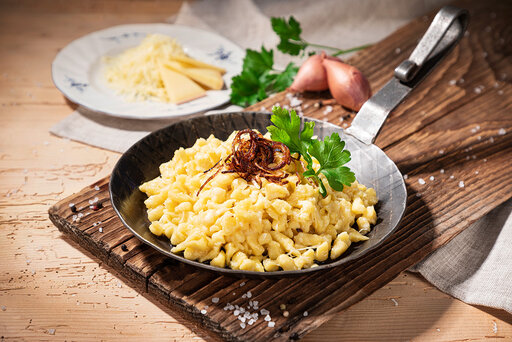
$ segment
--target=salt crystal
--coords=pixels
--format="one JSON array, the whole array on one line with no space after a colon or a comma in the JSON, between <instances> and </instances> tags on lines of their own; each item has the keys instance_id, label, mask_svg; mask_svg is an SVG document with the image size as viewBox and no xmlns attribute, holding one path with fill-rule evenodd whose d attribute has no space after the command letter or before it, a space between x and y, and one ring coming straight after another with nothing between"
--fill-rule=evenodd
<instances>
[{"instance_id":1,"label":"salt crystal","mask_svg":"<svg viewBox=\"0 0 512 342\"><path fill-rule=\"evenodd\" d=\"M429 180L430 178L430 181L434 181L435 177L434 176L430 176Z\"/></svg>"},{"instance_id":2,"label":"salt crystal","mask_svg":"<svg viewBox=\"0 0 512 342\"><path fill-rule=\"evenodd\" d=\"M475 174L478 175L479 173L478 169L476 172L475 170Z\"/></svg>"},{"instance_id":3,"label":"salt crystal","mask_svg":"<svg viewBox=\"0 0 512 342\"><path fill-rule=\"evenodd\" d=\"M207 310L203 309L202 311L201 309L201 314L206 315L207 314Z\"/></svg>"},{"instance_id":4,"label":"salt crystal","mask_svg":"<svg viewBox=\"0 0 512 342\"><path fill-rule=\"evenodd\" d=\"M246 321L246 317L242 316L239 316L238 318L241 322L245 323Z\"/></svg>"},{"instance_id":5,"label":"salt crystal","mask_svg":"<svg viewBox=\"0 0 512 342\"><path fill-rule=\"evenodd\" d=\"M208 309L209 307L210 306L206 305L205 304L204 309Z\"/></svg>"},{"instance_id":6,"label":"salt crystal","mask_svg":"<svg viewBox=\"0 0 512 342\"><path fill-rule=\"evenodd\" d=\"M56 335L55 334L56 329L48 329L48 334L52 335Z\"/></svg>"},{"instance_id":7,"label":"salt crystal","mask_svg":"<svg viewBox=\"0 0 512 342\"><path fill-rule=\"evenodd\" d=\"M392 298L391 297L391 301L395 304L393 305L398 306L398 303L396 299Z\"/></svg>"},{"instance_id":8,"label":"salt crystal","mask_svg":"<svg viewBox=\"0 0 512 342\"><path fill-rule=\"evenodd\" d=\"M406 174L404 175L403 176L404 180L407 180L408 179L408 175Z\"/></svg>"},{"instance_id":9,"label":"salt crystal","mask_svg":"<svg viewBox=\"0 0 512 342\"><path fill-rule=\"evenodd\" d=\"M333 111L333 107L329 105L327 106L326 107L323 113L325 115L326 115L331 112Z\"/></svg>"},{"instance_id":10,"label":"salt crystal","mask_svg":"<svg viewBox=\"0 0 512 342\"><path fill-rule=\"evenodd\" d=\"M439 332L441 331L439 328L435 329Z\"/></svg>"},{"instance_id":11,"label":"salt crystal","mask_svg":"<svg viewBox=\"0 0 512 342\"><path fill-rule=\"evenodd\" d=\"M482 90L480 89L482 88L476 87L475 86L474 91L476 94L480 94Z\"/></svg>"},{"instance_id":12,"label":"salt crystal","mask_svg":"<svg viewBox=\"0 0 512 342\"><path fill-rule=\"evenodd\" d=\"M241 282L239 286L242 287L247 283L243 282L242 283Z\"/></svg>"},{"instance_id":13,"label":"salt crystal","mask_svg":"<svg viewBox=\"0 0 512 342\"><path fill-rule=\"evenodd\" d=\"M472 130L471 128L471 133L476 133L477 130L474 128Z\"/></svg>"},{"instance_id":14,"label":"salt crystal","mask_svg":"<svg viewBox=\"0 0 512 342\"><path fill-rule=\"evenodd\" d=\"M254 300L253 302L253 306L257 306L259 303L259 301Z\"/></svg>"},{"instance_id":15,"label":"salt crystal","mask_svg":"<svg viewBox=\"0 0 512 342\"><path fill-rule=\"evenodd\" d=\"M470 158L470 156L466 156L466 160L469 160Z\"/></svg>"},{"instance_id":16,"label":"salt crystal","mask_svg":"<svg viewBox=\"0 0 512 342\"><path fill-rule=\"evenodd\" d=\"M506 130L504 128L500 128L498 132L498 135L505 135L506 134Z\"/></svg>"},{"instance_id":17,"label":"salt crystal","mask_svg":"<svg viewBox=\"0 0 512 342\"><path fill-rule=\"evenodd\" d=\"M418 181L418 182L420 185L424 185L426 183L424 179L423 178L419 178Z\"/></svg>"},{"instance_id":18,"label":"salt crystal","mask_svg":"<svg viewBox=\"0 0 512 342\"><path fill-rule=\"evenodd\" d=\"M288 311L284 311L283 314L284 317L288 317L289 316L289 312Z\"/></svg>"},{"instance_id":19,"label":"salt crystal","mask_svg":"<svg viewBox=\"0 0 512 342\"><path fill-rule=\"evenodd\" d=\"M94 190L99 191L100 189L100 188L97 184L94 188Z\"/></svg>"},{"instance_id":20,"label":"salt crystal","mask_svg":"<svg viewBox=\"0 0 512 342\"><path fill-rule=\"evenodd\" d=\"M243 294L242 297L243 298L245 298L243 299L247 298L247 294Z\"/></svg>"},{"instance_id":21,"label":"salt crystal","mask_svg":"<svg viewBox=\"0 0 512 342\"><path fill-rule=\"evenodd\" d=\"M296 107L301 105L302 104L302 100L301 100L296 97L292 97L290 100L290 106L292 107Z\"/></svg>"},{"instance_id":22,"label":"salt crystal","mask_svg":"<svg viewBox=\"0 0 512 342\"><path fill-rule=\"evenodd\" d=\"M308 311L304 311L303 316L306 317L308 316Z\"/></svg>"},{"instance_id":23,"label":"salt crystal","mask_svg":"<svg viewBox=\"0 0 512 342\"><path fill-rule=\"evenodd\" d=\"M454 175L452 175L448 178L453 179L454 179Z\"/></svg>"},{"instance_id":24,"label":"salt crystal","mask_svg":"<svg viewBox=\"0 0 512 342\"><path fill-rule=\"evenodd\" d=\"M6 311L6 306L4 305L2 305L1 308L2 311Z\"/></svg>"},{"instance_id":25,"label":"salt crystal","mask_svg":"<svg viewBox=\"0 0 512 342\"><path fill-rule=\"evenodd\" d=\"M400 48L396 48L395 50L395 54L400 54L401 50Z\"/></svg>"},{"instance_id":26,"label":"salt crystal","mask_svg":"<svg viewBox=\"0 0 512 342\"><path fill-rule=\"evenodd\" d=\"M241 313L240 312L237 308L236 310L234 310L233 314L235 315L233 316L237 316Z\"/></svg>"},{"instance_id":27,"label":"salt crystal","mask_svg":"<svg viewBox=\"0 0 512 342\"><path fill-rule=\"evenodd\" d=\"M91 206L93 203L94 203L92 199L91 199L88 201Z\"/></svg>"},{"instance_id":28,"label":"salt crystal","mask_svg":"<svg viewBox=\"0 0 512 342\"><path fill-rule=\"evenodd\" d=\"M484 157L483 162L487 162L487 159L485 158Z\"/></svg>"},{"instance_id":29,"label":"salt crystal","mask_svg":"<svg viewBox=\"0 0 512 342\"><path fill-rule=\"evenodd\" d=\"M465 82L464 78L460 78L458 82L461 84L463 84Z\"/></svg>"},{"instance_id":30,"label":"salt crystal","mask_svg":"<svg viewBox=\"0 0 512 342\"><path fill-rule=\"evenodd\" d=\"M440 149L442 150L439 150L439 154L444 154L444 150Z\"/></svg>"},{"instance_id":31,"label":"salt crystal","mask_svg":"<svg viewBox=\"0 0 512 342\"><path fill-rule=\"evenodd\" d=\"M472 155L471 157L473 160L476 159L476 155Z\"/></svg>"},{"instance_id":32,"label":"salt crystal","mask_svg":"<svg viewBox=\"0 0 512 342\"><path fill-rule=\"evenodd\" d=\"M246 326L246 325L243 321L241 324L240 322L240 326L243 330Z\"/></svg>"},{"instance_id":33,"label":"salt crystal","mask_svg":"<svg viewBox=\"0 0 512 342\"><path fill-rule=\"evenodd\" d=\"M445 170L444 169L440 169L440 173L443 174L445 173Z\"/></svg>"},{"instance_id":34,"label":"salt crystal","mask_svg":"<svg viewBox=\"0 0 512 342\"><path fill-rule=\"evenodd\" d=\"M267 315L271 312L267 310L263 308L263 309L260 310L260 313L263 315Z\"/></svg>"},{"instance_id":35,"label":"salt crystal","mask_svg":"<svg viewBox=\"0 0 512 342\"><path fill-rule=\"evenodd\" d=\"M493 322L493 333L495 333L495 335L498 331L498 327L496 322L494 320Z\"/></svg>"},{"instance_id":36,"label":"salt crystal","mask_svg":"<svg viewBox=\"0 0 512 342\"><path fill-rule=\"evenodd\" d=\"M266 321L271 321L271 317L267 314L264 319Z\"/></svg>"},{"instance_id":37,"label":"salt crystal","mask_svg":"<svg viewBox=\"0 0 512 342\"><path fill-rule=\"evenodd\" d=\"M255 321L254 319L250 319L248 322L248 325L253 325Z\"/></svg>"},{"instance_id":38,"label":"salt crystal","mask_svg":"<svg viewBox=\"0 0 512 342\"><path fill-rule=\"evenodd\" d=\"M212 303L218 303L219 302L219 298L217 297L213 297L212 299Z\"/></svg>"},{"instance_id":39,"label":"salt crystal","mask_svg":"<svg viewBox=\"0 0 512 342\"><path fill-rule=\"evenodd\" d=\"M489 141L490 143L494 143L494 138L492 137L490 137Z\"/></svg>"},{"instance_id":40,"label":"salt crystal","mask_svg":"<svg viewBox=\"0 0 512 342\"><path fill-rule=\"evenodd\" d=\"M449 81L449 85L454 86L456 83L456 81L457 80L453 79Z\"/></svg>"},{"instance_id":41,"label":"salt crystal","mask_svg":"<svg viewBox=\"0 0 512 342\"><path fill-rule=\"evenodd\" d=\"M75 206L75 204L74 203L70 203L69 206L70 208Z\"/></svg>"},{"instance_id":42,"label":"salt crystal","mask_svg":"<svg viewBox=\"0 0 512 342\"><path fill-rule=\"evenodd\" d=\"M121 288L122 286L121 282L118 281L117 283L117 287Z\"/></svg>"},{"instance_id":43,"label":"salt crystal","mask_svg":"<svg viewBox=\"0 0 512 342\"><path fill-rule=\"evenodd\" d=\"M103 227L99 227L99 229L98 229L100 233L103 233Z\"/></svg>"},{"instance_id":44,"label":"salt crystal","mask_svg":"<svg viewBox=\"0 0 512 342\"><path fill-rule=\"evenodd\" d=\"M458 185L461 189L462 188L465 186L463 181L460 181Z\"/></svg>"},{"instance_id":45,"label":"salt crystal","mask_svg":"<svg viewBox=\"0 0 512 342\"><path fill-rule=\"evenodd\" d=\"M482 138L481 136L478 136L477 139L478 140L480 141Z\"/></svg>"},{"instance_id":46,"label":"salt crystal","mask_svg":"<svg viewBox=\"0 0 512 342\"><path fill-rule=\"evenodd\" d=\"M245 313L245 309L242 307L239 308L239 309L241 313Z\"/></svg>"},{"instance_id":47,"label":"salt crystal","mask_svg":"<svg viewBox=\"0 0 512 342\"><path fill-rule=\"evenodd\" d=\"M272 322L272 321L268 323L268 327L273 328L275 326L275 322Z\"/></svg>"},{"instance_id":48,"label":"salt crystal","mask_svg":"<svg viewBox=\"0 0 512 342\"><path fill-rule=\"evenodd\" d=\"M503 90L499 90L497 93L499 94L497 95L503 95L504 91L503 93Z\"/></svg>"},{"instance_id":49,"label":"salt crystal","mask_svg":"<svg viewBox=\"0 0 512 342\"><path fill-rule=\"evenodd\" d=\"M252 294L249 290L247 293L247 298L251 298L252 296Z\"/></svg>"}]
</instances>

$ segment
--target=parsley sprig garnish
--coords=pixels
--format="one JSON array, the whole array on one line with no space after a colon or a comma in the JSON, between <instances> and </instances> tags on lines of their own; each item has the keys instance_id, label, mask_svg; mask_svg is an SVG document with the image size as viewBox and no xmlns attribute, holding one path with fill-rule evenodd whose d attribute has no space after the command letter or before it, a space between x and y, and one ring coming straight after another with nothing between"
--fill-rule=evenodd
<instances>
[{"instance_id":1,"label":"parsley sprig garnish","mask_svg":"<svg viewBox=\"0 0 512 342\"><path fill-rule=\"evenodd\" d=\"M309 47L332 50L333 52L329 55L336 56L364 49L370 45L365 45L344 50L329 46L311 43L305 40L301 36L302 30L298 21L292 16L291 16L288 21L284 18L272 17L271 20L272 27L274 31L280 38L280 42L277 47L282 52L295 56L305 53L305 50Z\"/></svg>"},{"instance_id":2,"label":"parsley sprig garnish","mask_svg":"<svg viewBox=\"0 0 512 342\"><path fill-rule=\"evenodd\" d=\"M316 184L318 184L320 193L323 197L327 197L327 191L323 182L319 175L323 174L332 188L337 191L342 191L344 185L349 186L355 181L355 175L349 168L343 165L351 160L351 155L349 151L344 149L345 143L336 132L324 138L325 140L313 139L314 122L305 122L301 131L301 120L294 110L289 111L280 107L276 106L272 108L273 114L270 119L274 125L266 128L271 134L271 139L285 144L289 148L291 153L298 153L307 162L306 169L303 174L304 177L313 179ZM320 166L316 171L313 167L313 157L317 160Z\"/></svg>"},{"instance_id":3,"label":"parsley sprig garnish","mask_svg":"<svg viewBox=\"0 0 512 342\"><path fill-rule=\"evenodd\" d=\"M284 70L278 70L274 68L274 50L270 49L268 50L262 46L260 51L247 49L243 62L243 68L241 73L232 79L230 99L232 103L245 107L258 102L266 98L271 94L282 91L289 87L292 83L295 76L299 68L291 61ZM308 42L301 37L302 30L298 21L291 16L288 21L284 18L277 18L273 17L271 20L272 27L274 31L280 38L280 42L277 48L282 52L294 56L301 54L304 55L307 48L309 47L335 50L331 55L335 56L365 48L366 46L357 47L352 49L342 50L336 48L315 44ZM311 50L309 54L315 54Z\"/></svg>"},{"instance_id":4,"label":"parsley sprig garnish","mask_svg":"<svg viewBox=\"0 0 512 342\"><path fill-rule=\"evenodd\" d=\"M270 94L282 91L292 84L291 83L299 68L292 63L289 63L284 71L274 70L273 50L267 50L262 46L260 51L246 49L246 55L243 62L243 70L241 74L236 76L232 79L231 90L231 102L244 107L255 103L267 98Z\"/></svg>"}]
</instances>

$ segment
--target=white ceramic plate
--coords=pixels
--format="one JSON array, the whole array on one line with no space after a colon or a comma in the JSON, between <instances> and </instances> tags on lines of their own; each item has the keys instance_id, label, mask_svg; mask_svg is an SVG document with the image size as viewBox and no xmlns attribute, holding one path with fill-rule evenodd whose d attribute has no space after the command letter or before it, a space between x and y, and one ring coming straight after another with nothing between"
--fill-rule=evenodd
<instances>
[{"instance_id":1,"label":"white ceramic plate","mask_svg":"<svg viewBox=\"0 0 512 342\"><path fill-rule=\"evenodd\" d=\"M229 101L231 78L241 72L244 51L232 42L217 34L194 28L176 25L162 24L135 24L118 26L91 33L72 42L59 52L52 64L52 75L55 85L68 99L89 109L98 112L117 117L136 119L152 119L173 118L195 113L216 107ZM216 91L207 91L207 95L199 99L178 105L153 101L132 102L128 101L121 95L109 88L103 75L103 68L102 57L116 55L128 48L138 45L146 35L153 33L158 33L167 35L176 39L183 47L186 53L192 57L210 64L225 68L227 72L224 76L225 89Z\"/></svg>"}]
</instances>

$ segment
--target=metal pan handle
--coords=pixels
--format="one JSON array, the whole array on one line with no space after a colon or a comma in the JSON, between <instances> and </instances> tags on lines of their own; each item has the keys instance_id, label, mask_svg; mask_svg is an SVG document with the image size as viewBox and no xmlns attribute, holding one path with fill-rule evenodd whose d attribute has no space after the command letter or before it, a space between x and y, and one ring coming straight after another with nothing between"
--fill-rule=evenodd
<instances>
[{"instance_id":1,"label":"metal pan handle","mask_svg":"<svg viewBox=\"0 0 512 342\"><path fill-rule=\"evenodd\" d=\"M446 6L439 11L426 32L408 59L404 61L395 69L394 76L387 84L364 104L346 132L366 144L372 144L390 112L400 104L417 84L440 62L461 39L466 29L470 15L467 10L451 6Z\"/></svg>"}]
</instances>

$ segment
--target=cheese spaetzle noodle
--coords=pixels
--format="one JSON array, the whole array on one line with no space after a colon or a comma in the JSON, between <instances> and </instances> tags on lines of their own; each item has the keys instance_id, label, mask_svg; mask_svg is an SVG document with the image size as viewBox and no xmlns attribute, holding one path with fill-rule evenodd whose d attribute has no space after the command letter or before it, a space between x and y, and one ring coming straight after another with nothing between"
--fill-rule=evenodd
<instances>
[{"instance_id":1,"label":"cheese spaetzle noodle","mask_svg":"<svg viewBox=\"0 0 512 342\"><path fill-rule=\"evenodd\" d=\"M339 258L354 243L368 239L367 235L378 219L374 206L378 201L375 190L355 182L350 186L344 186L343 191L336 191L328 187L326 198L320 195L317 186L299 175L302 170L299 162L294 161L284 168L287 174L284 184L279 184L263 178L261 184L249 183L235 173L220 173L208 182L209 174L204 172L231 153L235 132L224 142L211 135L208 139L198 139L192 147L175 151L174 158L160 166L160 176L141 185L140 190L149 195L145 203L151 224L149 228L154 235L166 235L173 245L172 253L181 253L185 258L202 262L208 261L213 266L252 271L298 270L317 266L317 263Z\"/></svg>"}]
</instances>

